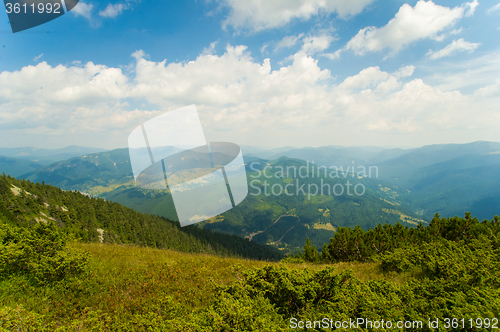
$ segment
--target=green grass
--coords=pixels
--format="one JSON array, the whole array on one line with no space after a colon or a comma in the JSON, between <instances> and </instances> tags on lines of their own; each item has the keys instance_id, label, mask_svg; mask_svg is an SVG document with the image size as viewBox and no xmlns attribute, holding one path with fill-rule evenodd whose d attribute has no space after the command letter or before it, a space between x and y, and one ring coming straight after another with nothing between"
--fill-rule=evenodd
<instances>
[{"instance_id":1,"label":"green grass","mask_svg":"<svg viewBox=\"0 0 500 332\"><path fill-rule=\"evenodd\" d=\"M319 264L273 263L245 259L227 258L202 254L188 254L175 251L123 245L72 243L68 247L89 253L90 275L84 280L72 280L43 287L36 286L23 276L16 276L0 281L0 327L20 328L24 332L28 327L37 331L70 330L77 331L120 330L122 321L123 330L143 330L145 317L154 318L156 326L162 326L166 322L181 324L209 307L217 298L217 289L238 283L242 272L271 265L276 266L283 266L300 270L308 269L319 271L327 266ZM349 269L353 270L355 276L364 281L384 279L378 263L341 263L334 265L339 273ZM394 283L400 282L395 278Z\"/></svg>"},{"instance_id":2,"label":"green grass","mask_svg":"<svg viewBox=\"0 0 500 332\"><path fill-rule=\"evenodd\" d=\"M293 263L296 258L280 262L268 262L181 252L128 245L70 242L65 250L88 253L88 270L83 274L42 285L34 283L28 275L4 274L0 282L0 331L239 331L294 331L288 327L291 316L308 321L327 317L337 320L359 317L397 321L403 319L426 321L431 316L442 320L448 317L500 317L498 262L497 242L484 237L467 245L444 241L398 249L370 262L344 262L333 264ZM433 331L427 327L422 331Z\"/></svg>"}]
</instances>

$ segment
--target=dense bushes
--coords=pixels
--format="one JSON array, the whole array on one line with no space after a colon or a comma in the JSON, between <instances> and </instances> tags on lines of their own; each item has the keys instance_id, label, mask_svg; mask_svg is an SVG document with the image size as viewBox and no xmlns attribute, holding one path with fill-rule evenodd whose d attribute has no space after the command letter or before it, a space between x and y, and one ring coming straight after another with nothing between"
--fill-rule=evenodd
<instances>
[{"instance_id":1,"label":"dense bushes","mask_svg":"<svg viewBox=\"0 0 500 332\"><path fill-rule=\"evenodd\" d=\"M441 218L436 214L430 224L424 228L421 224L414 228L404 227L399 223L395 225L385 224L365 231L360 227L350 228L339 228L329 244L325 244L321 253L321 260L315 248L307 240L304 249L304 254L298 257L310 262L329 262L370 261L374 257L381 254L394 251L400 248L419 246L425 243L429 244L445 240L466 245L476 242L479 238L493 240L491 244L494 248L500 247L500 242L496 239L500 231L500 219L497 215L491 221L485 220L481 222L476 218L472 218L470 213L466 213L464 218Z\"/></svg>"},{"instance_id":2,"label":"dense bushes","mask_svg":"<svg viewBox=\"0 0 500 332\"><path fill-rule=\"evenodd\" d=\"M418 272L424 277L433 281L440 279L445 280L449 286L455 289L463 289L471 287L485 287L500 288L500 249L495 249L497 242L481 236L467 244L462 241L457 243L449 240L443 240L429 244L423 243L417 247L408 247L397 249L393 252L384 254L375 259L380 260L382 269L386 271L407 272Z\"/></svg>"},{"instance_id":3,"label":"dense bushes","mask_svg":"<svg viewBox=\"0 0 500 332\"><path fill-rule=\"evenodd\" d=\"M463 327L445 328L445 319L462 318L469 324L469 319L500 317L500 251L495 233L456 241L445 239L402 247L370 258L372 263L344 263L333 265L291 265L282 263L270 265L261 262L237 261L209 256L184 254L144 248L103 245L80 245L92 252L91 258L94 278L87 278L83 286L75 283L62 293L51 284L30 288L39 305L29 305L32 300L14 301L28 304L26 309L12 306L0 309L0 326L14 330L22 326L41 331L52 331L58 326L63 326L62 330L117 331L292 331L299 321L314 323L326 318L335 322L362 318L374 321L408 322L423 325L405 330L434 331L428 325L428 319L440 321L440 331L482 331L480 327L467 325ZM0 287L26 289L24 283L13 278L0 281ZM51 301L63 304L53 311L44 312L43 307ZM323 325L311 326L310 331L330 331ZM375 330L360 324L359 329L349 328L343 330ZM49 301L44 299L47 293L52 294ZM194 300L192 308L186 305ZM11 297L23 297L9 293Z\"/></svg>"},{"instance_id":4,"label":"dense bushes","mask_svg":"<svg viewBox=\"0 0 500 332\"><path fill-rule=\"evenodd\" d=\"M244 273L244 281L238 285L226 288L225 293L233 295L231 299L234 305L249 296L256 301L270 303L283 320L274 326L271 331L295 326L298 321L308 322L320 321L325 317L334 321L346 321L362 318L372 321L410 322L414 324L422 323L421 327L407 330L433 331L428 325L428 320L439 319L442 331L478 331L482 329L475 325L477 318L499 319L500 309L500 257L498 249L494 249L495 243L489 239L482 237L467 244L444 240L430 244L424 243L420 246L397 249L393 252L388 252L374 259L381 261L381 267L387 274L387 280L372 280L364 282L353 276L352 271L337 272L334 267L327 267L317 271L291 269L280 266L270 266ZM389 281L391 273L405 273L407 281L397 283ZM464 320L466 326L446 327L445 323L453 319ZM328 331L326 322L318 322L317 326L311 325L315 331ZM358 325L359 329L368 331L373 330L366 325ZM261 315L262 311L256 310L254 315ZM472 327L469 319L475 320ZM354 328L346 330L358 330Z\"/></svg>"},{"instance_id":5,"label":"dense bushes","mask_svg":"<svg viewBox=\"0 0 500 332\"><path fill-rule=\"evenodd\" d=\"M85 253L66 248L66 236L59 231L53 223L40 223L36 224L31 227L18 227L10 225L0 216L0 278L7 278L17 274L21 274L28 277L38 284L42 285L59 281L71 277L84 277L87 272L87 263L88 259Z\"/></svg>"}]
</instances>

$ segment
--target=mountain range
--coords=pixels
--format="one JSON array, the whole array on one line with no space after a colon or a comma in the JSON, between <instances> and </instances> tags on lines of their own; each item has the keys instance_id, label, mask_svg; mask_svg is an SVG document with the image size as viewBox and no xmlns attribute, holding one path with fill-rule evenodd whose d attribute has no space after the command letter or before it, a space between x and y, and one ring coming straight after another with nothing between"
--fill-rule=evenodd
<instances>
[{"instance_id":1,"label":"mountain range","mask_svg":"<svg viewBox=\"0 0 500 332\"><path fill-rule=\"evenodd\" d=\"M432 145L412 149L368 147L351 147L329 146L317 148L298 148L288 147L270 150L246 146L242 146L246 163L249 187L249 195L241 204L221 215L196 225L219 232L235 234L263 244L269 244L288 252L298 251L308 236L314 245L321 245L330 238L338 227L359 225L366 229L375 227L379 223L402 223L411 226L430 221L436 212L445 217L461 215L468 211L482 219L490 219L500 211L500 143L490 142L474 142L467 144L454 144ZM76 190L123 204L138 211L162 216L175 220L177 216L171 195L166 191L140 189L135 185L130 164L128 149L116 149L111 151L88 154L42 166L18 177L32 181L49 183L66 190ZM361 184L365 191L362 195L308 195L300 192L295 195L265 195L264 190L264 181L268 182L268 192L274 185L277 190L297 180L306 186L320 183L320 179L305 179L279 174L280 167L285 170L289 167L300 169L338 171L338 177L323 179L332 187L337 184L345 189L348 179L352 185ZM266 166L268 173L262 172Z\"/></svg>"},{"instance_id":2,"label":"mountain range","mask_svg":"<svg viewBox=\"0 0 500 332\"><path fill-rule=\"evenodd\" d=\"M379 171L378 178L403 190L398 200L411 206L413 210L421 215L426 219L431 219L435 213L448 217L462 215L464 211L469 211L480 219L489 219L500 211L500 143L494 142L479 141L466 144L444 144L432 145L411 149L384 149L372 147L342 147L330 146L318 148L311 148L291 149L287 151L280 151L279 155L313 161L318 165L330 166L335 165L345 167L352 164L366 166L377 166ZM269 156L273 158L278 154Z\"/></svg>"},{"instance_id":3,"label":"mountain range","mask_svg":"<svg viewBox=\"0 0 500 332\"><path fill-rule=\"evenodd\" d=\"M44 149L32 147L24 147L10 148L0 147L0 174L4 172L12 176L16 177L35 170L47 165L53 164L55 162L82 156L86 154L102 152L106 151L105 149L76 146L75 145L57 149Z\"/></svg>"}]
</instances>

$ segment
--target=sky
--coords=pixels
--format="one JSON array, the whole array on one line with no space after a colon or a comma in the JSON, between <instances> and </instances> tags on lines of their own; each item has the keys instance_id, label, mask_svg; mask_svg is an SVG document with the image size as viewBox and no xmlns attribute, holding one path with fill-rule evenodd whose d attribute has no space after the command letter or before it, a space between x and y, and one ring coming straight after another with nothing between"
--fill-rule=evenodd
<instances>
[{"instance_id":1,"label":"sky","mask_svg":"<svg viewBox=\"0 0 500 332\"><path fill-rule=\"evenodd\" d=\"M6 11L0 10L0 147L19 147L58 148L70 145L89 146L110 149L127 147L127 138L134 128L161 114L192 104L196 105L208 141L222 141L269 148L285 146L395 146L416 147L430 144L463 143L481 140L500 141L500 1L493 1L311 0L238 0L152 1L142 0L96 1L84 0L68 13L52 21L22 32L12 33Z\"/></svg>"}]
</instances>

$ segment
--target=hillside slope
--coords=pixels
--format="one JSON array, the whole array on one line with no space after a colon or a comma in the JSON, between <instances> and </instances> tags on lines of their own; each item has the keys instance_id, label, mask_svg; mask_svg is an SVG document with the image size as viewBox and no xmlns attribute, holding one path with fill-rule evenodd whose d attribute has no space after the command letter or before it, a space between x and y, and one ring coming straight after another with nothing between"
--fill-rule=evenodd
<instances>
[{"instance_id":1,"label":"hillside slope","mask_svg":"<svg viewBox=\"0 0 500 332\"><path fill-rule=\"evenodd\" d=\"M55 222L65 234L70 234L87 242L96 242L139 245L160 248L170 248L187 252L205 253L263 259L279 259L282 255L274 250L235 236L215 233L192 226L181 228L179 224L165 218L138 212L117 203L106 201L102 199L90 198L77 192L64 191L51 185L39 184L4 176L0 176L0 214L12 223L25 227L42 222Z\"/></svg>"}]
</instances>

